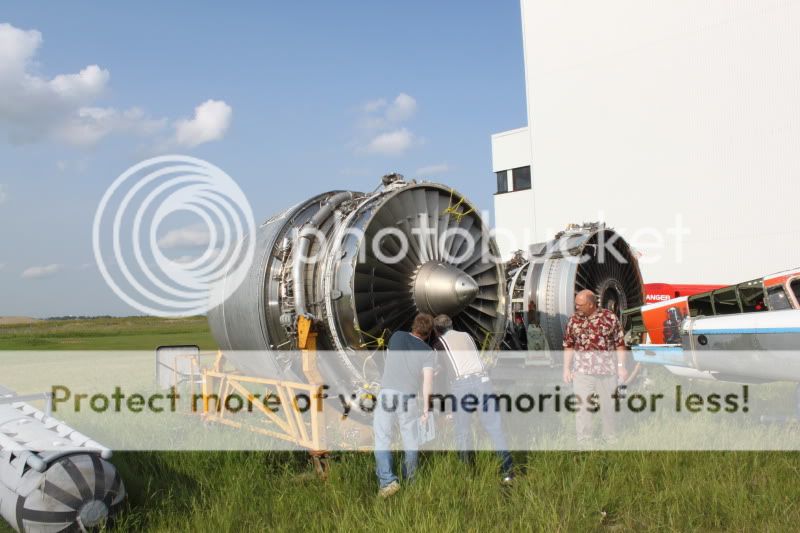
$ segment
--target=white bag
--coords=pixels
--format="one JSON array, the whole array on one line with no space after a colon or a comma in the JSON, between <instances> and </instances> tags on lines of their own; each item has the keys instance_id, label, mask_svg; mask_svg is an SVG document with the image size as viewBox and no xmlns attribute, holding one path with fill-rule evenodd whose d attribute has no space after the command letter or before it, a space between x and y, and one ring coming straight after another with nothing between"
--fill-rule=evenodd
<instances>
[{"instance_id":1,"label":"white bag","mask_svg":"<svg viewBox=\"0 0 800 533\"><path fill-rule=\"evenodd\" d=\"M436 434L435 427L434 415L430 412L427 419L424 423L422 418L418 419L418 444L422 445L434 439Z\"/></svg>"}]
</instances>

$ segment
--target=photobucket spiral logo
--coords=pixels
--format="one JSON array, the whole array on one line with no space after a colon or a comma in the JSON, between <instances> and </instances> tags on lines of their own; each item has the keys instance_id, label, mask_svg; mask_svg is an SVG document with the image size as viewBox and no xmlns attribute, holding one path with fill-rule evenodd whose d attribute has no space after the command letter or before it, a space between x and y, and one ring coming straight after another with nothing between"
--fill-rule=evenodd
<instances>
[{"instance_id":1,"label":"photobucket spiral logo","mask_svg":"<svg viewBox=\"0 0 800 533\"><path fill-rule=\"evenodd\" d=\"M128 169L113 182L100 201L93 223L93 249L96 263L109 287L124 301L136 309L149 315L171 317L201 314L218 305L242 283L253 260L255 245L255 225L252 210L243 192L232 178L219 168L203 160L186 156L172 155L148 159Z\"/></svg>"}]
</instances>

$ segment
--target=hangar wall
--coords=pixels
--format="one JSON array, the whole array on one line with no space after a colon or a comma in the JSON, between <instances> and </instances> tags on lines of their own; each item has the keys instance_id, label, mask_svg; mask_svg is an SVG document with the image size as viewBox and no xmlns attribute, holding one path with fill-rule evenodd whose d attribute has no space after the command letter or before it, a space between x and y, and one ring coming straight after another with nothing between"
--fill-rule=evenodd
<instances>
[{"instance_id":1,"label":"hangar wall","mask_svg":"<svg viewBox=\"0 0 800 533\"><path fill-rule=\"evenodd\" d=\"M800 193L800 3L774 0L744 1L678 0L658 2L635 0L579 1L521 0L525 62L531 189L495 195L495 211L499 230L522 231L510 221L531 220L533 240L545 240L571 222L605 219L639 250L645 282L700 283L731 283L800 265L798 200ZM493 135L493 154L522 149L502 146L514 135ZM513 251L499 239L504 255ZM495 160L494 171L504 166Z\"/></svg>"}]
</instances>

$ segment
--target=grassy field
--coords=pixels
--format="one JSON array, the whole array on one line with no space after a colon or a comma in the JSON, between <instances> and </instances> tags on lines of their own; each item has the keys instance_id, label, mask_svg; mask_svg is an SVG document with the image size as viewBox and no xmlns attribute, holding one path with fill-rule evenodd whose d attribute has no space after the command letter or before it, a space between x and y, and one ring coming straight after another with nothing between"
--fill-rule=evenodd
<instances>
[{"instance_id":1,"label":"grassy field","mask_svg":"<svg viewBox=\"0 0 800 533\"><path fill-rule=\"evenodd\" d=\"M474 470L459 464L451 453L425 453L417 480L388 501L377 500L372 455L352 453L335 455L329 480L322 482L313 475L306 455L301 453L116 453L114 460L127 485L129 501L115 528L121 531L434 531L438 532L463 531L794 531L800 522L800 453L539 452L514 456L522 471L511 489L500 488L493 455L481 454ZM132 318L89 321L46 322L0 327L0 349L151 349L160 344L198 343L204 350L215 347L204 319L167 320ZM10 531L5 524L0 524L0 531Z\"/></svg>"},{"instance_id":2,"label":"grassy field","mask_svg":"<svg viewBox=\"0 0 800 533\"><path fill-rule=\"evenodd\" d=\"M0 350L150 350L160 345L197 344L203 350L217 349L212 337L205 317L194 317L182 319L163 319L147 317L129 317L87 320L46 320L23 324L0 325Z\"/></svg>"}]
</instances>

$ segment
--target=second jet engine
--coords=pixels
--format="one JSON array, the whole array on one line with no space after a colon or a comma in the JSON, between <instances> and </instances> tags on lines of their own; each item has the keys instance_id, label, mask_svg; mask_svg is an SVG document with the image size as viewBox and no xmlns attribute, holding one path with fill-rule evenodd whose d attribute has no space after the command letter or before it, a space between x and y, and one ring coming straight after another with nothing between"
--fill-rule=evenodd
<instances>
[{"instance_id":1,"label":"second jet engine","mask_svg":"<svg viewBox=\"0 0 800 533\"><path fill-rule=\"evenodd\" d=\"M599 306L611 310L619 317L622 310L643 305L644 296L642 279L637 260L629 245L617 232L601 223L571 225L549 241L531 246L527 258L518 260L518 266L509 272L509 317L522 317L524 325L534 322L542 328L551 349L560 350L565 327L574 310L574 297L580 290L589 289L598 297Z\"/></svg>"}]
</instances>

